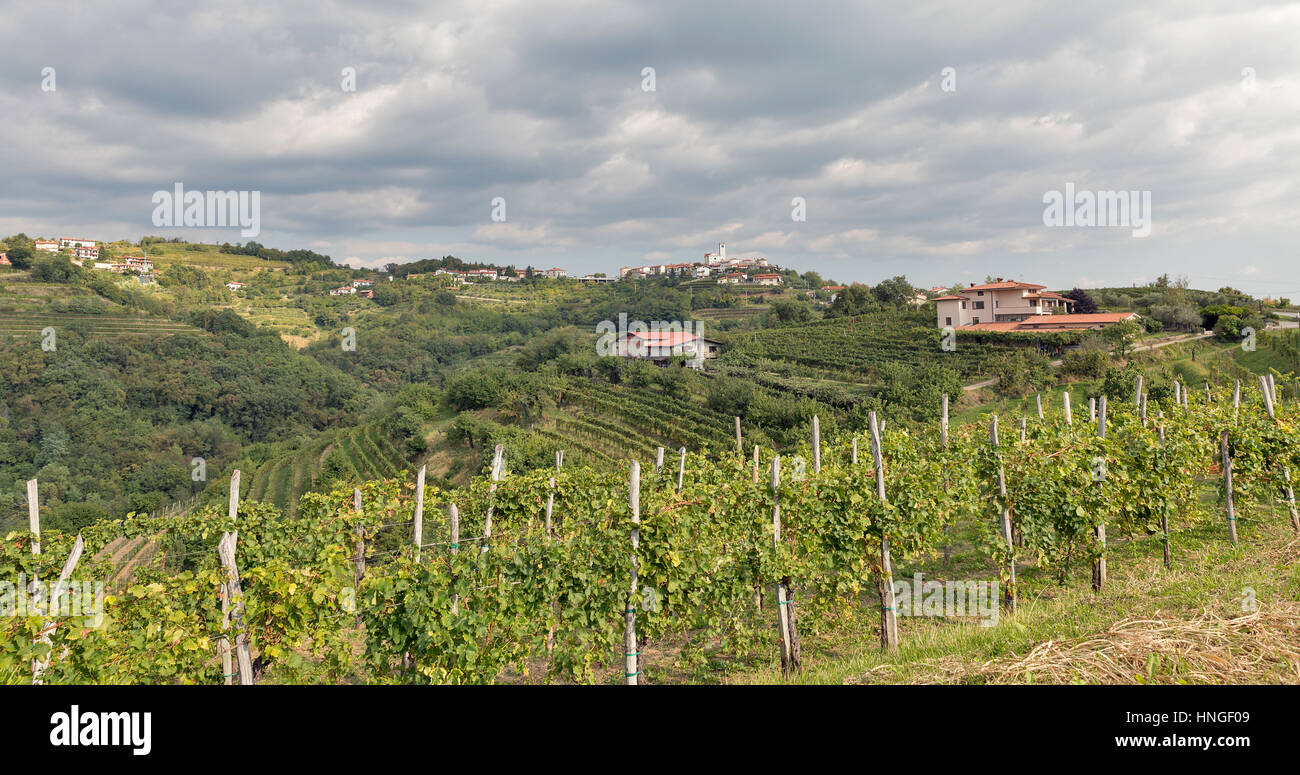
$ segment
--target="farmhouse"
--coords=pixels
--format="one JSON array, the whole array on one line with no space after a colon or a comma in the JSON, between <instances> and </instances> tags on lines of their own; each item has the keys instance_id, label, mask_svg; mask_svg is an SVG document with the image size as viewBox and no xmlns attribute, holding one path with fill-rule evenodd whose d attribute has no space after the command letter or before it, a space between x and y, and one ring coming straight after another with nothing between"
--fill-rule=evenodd
<instances>
[{"instance_id":1,"label":"farmhouse","mask_svg":"<svg viewBox=\"0 0 1300 775\"><path fill-rule=\"evenodd\" d=\"M354 280L350 283L354 288L369 287L373 285L373 282L369 280Z\"/></svg>"},{"instance_id":2,"label":"farmhouse","mask_svg":"<svg viewBox=\"0 0 1300 775\"><path fill-rule=\"evenodd\" d=\"M998 279L994 282L972 286L935 299L937 311L937 325L941 328L950 326L956 328L985 323L1002 323L1019 322L1035 316L1054 316L1058 313L1069 311L1074 302L1062 295L1046 291L1043 285Z\"/></svg>"},{"instance_id":3,"label":"farmhouse","mask_svg":"<svg viewBox=\"0 0 1300 775\"><path fill-rule=\"evenodd\" d=\"M246 288L247 284L235 281L231 281L224 284L229 290L236 291L242 290Z\"/></svg>"},{"instance_id":4,"label":"farmhouse","mask_svg":"<svg viewBox=\"0 0 1300 775\"><path fill-rule=\"evenodd\" d=\"M329 290L329 295L334 296L347 295L356 293L356 288L350 285L347 285Z\"/></svg>"},{"instance_id":5,"label":"farmhouse","mask_svg":"<svg viewBox=\"0 0 1300 775\"><path fill-rule=\"evenodd\" d=\"M121 256L120 260L126 271L140 272L145 273L152 272L154 267L151 261L147 258L136 256ZM96 255L98 250L96 247Z\"/></svg>"},{"instance_id":6,"label":"farmhouse","mask_svg":"<svg viewBox=\"0 0 1300 775\"><path fill-rule=\"evenodd\" d=\"M467 279L472 279L489 280L494 281L498 279L498 275L496 269L469 269L464 274Z\"/></svg>"},{"instance_id":7,"label":"farmhouse","mask_svg":"<svg viewBox=\"0 0 1300 775\"><path fill-rule=\"evenodd\" d=\"M753 276L753 282L762 285L779 285L782 283L782 279L779 274L769 273L757 274Z\"/></svg>"},{"instance_id":8,"label":"farmhouse","mask_svg":"<svg viewBox=\"0 0 1300 775\"><path fill-rule=\"evenodd\" d=\"M86 247L98 247L99 243L95 240L75 238L60 238L59 242L59 247L72 249Z\"/></svg>"},{"instance_id":9,"label":"farmhouse","mask_svg":"<svg viewBox=\"0 0 1300 775\"><path fill-rule=\"evenodd\" d=\"M74 254L78 260L98 260L100 253L100 249L96 246L83 246L79 245L74 248Z\"/></svg>"},{"instance_id":10,"label":"farmhouse","mask_svg":"<svg viewBox=\"0 0 1300 775\"><path fill-rule=\"evenodd\" d=\"M665 365L672 357L685 356L693 358L695 362L694 367L698 369L703 359L717 357L720 351L721 343L715 340L705 338L692 331L652 331L624 333L615 343L615 354L620 357L629 358L647 359L658 365Z\"/></svg>"},{"instance_id":11,"label":"farmhouse","mask_svg":"<svg viewBox=\"0 0 1300 775\"><path fill-rule=\"evenodd\" d=\"M745 280L745 275L742 273L736 272L732 272L720 276L717 280L717 284L739 284Z\"/></svg>"},{"instance_id":12,"label":"farmhouse","mask_svg":"<svg viewBox=\"0 0 1300 775\"><path fill-rule=\"evenodd\" d=\"M60 249L60 245L58 241L50 240L34 240L34 246L35 250L53 253L58 253Z\"/></svg>"}]
</instances>

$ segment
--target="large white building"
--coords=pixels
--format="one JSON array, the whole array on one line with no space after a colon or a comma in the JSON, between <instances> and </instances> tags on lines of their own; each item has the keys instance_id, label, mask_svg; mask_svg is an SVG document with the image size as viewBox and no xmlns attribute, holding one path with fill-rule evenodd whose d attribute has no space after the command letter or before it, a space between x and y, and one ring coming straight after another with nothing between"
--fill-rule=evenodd
<instances>
[{"instance_id":1,"label":"large white building","mask_svg":"<svg viewBox=\"0 0 1300 775\"><path fill-rule=\"evenodd\" d=\"M1031 316L1068 312L1074 301L1056 293L1044 291L1044 285L1004 280L998 277L996 282L976 285L936 299L938 327L958 327L991 323L1020 322Z\"/></svg>"}]
</instances>

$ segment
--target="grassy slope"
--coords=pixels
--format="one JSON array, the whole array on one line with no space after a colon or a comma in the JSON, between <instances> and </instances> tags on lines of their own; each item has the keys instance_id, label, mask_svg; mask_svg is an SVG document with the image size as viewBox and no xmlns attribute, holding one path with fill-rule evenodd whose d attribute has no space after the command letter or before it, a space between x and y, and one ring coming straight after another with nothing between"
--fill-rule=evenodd
<instances>
[{"instance_id":1,"label":"grassy slope","mask_svg":"<svg viewBox=\"0 0 1300 775\"><path fill-rule=\"evenodd\" d=\"M1089 566L1075 567L1065 585L1058 585L1055 574L1031 566L1019 569L1021 603L1015 615L1002 614L996 626L983 626L975 619L899 618L901 650L892 658L880 650L874 625L844 637L804 637L805 669L795 683L1300 683L1300 601L1300 543L1290 528L1284 508L1276 506L1243 528L1241 545L1232 547L1219 520L1173 535L1173 567L1163 568L1159 536L1113 541L1108 562L1109 582L1101 594L1091 592ZM941 561L899 566L899 579L918 569L928 578L997 578L967 554L946 568ZM728 680L739 682L788 682L773 665L735 672ZM1252 591L1257 611L1245 607Z\"/></svg>"}]
</instances>

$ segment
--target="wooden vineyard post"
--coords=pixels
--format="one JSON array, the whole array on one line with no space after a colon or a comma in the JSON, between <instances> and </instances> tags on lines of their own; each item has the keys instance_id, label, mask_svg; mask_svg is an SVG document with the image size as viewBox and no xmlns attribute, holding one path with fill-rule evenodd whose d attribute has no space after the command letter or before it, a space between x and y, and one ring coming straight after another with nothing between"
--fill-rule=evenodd
<instances>
[{"instance_id":1,"label":"wooden vineyard post","mask_svg":"<svg viewBox=\"0 0 1300 775\"><path fill-rule=\"evenodd\" d=\"M417 474L415 511L414 516L414 530L413 537L415 549L415 559L418 564L421 557L423 526L423 516L426 470L426 466L422 465Z\"/></svg>"},{"instance_id":2,"label":"wooden vineyard post","mask_svg":"<svg viewBox=\"0 0 1300 775\"><path fill-rule=\"evenodd\" d=\"M641 663L636 634L636 608L638 577L638 566L637 553L639 546L639 530L636 526L640 524L640 463L634 460L630 464L629 489L629 498L633 527L630 532L631 549L630 560L630 589L625 612L625 631L624 635L625 657L625 684L630 685L643 684Z\"/></svg>"},{"instance_id":3,"label":"wooden vineyard post","mask_svg":"<svg viewBox=\"0 0 1300 775\"><path fill-rule=\"evenodd\" d=\"M1166 568L1171 567L1171 551L1168 515L1167 510L1161 515L1161 526L1163 537L1163 563ZM1162 423L1158 429L1160 443L1162 448L1160 453L1161 457L1162 466L1167 464L1164 458L1165 434L1165 428Z\"/></svg>"},{"instance_id":4,"label":"wooden vineyard post","mask_svg":"<svg viewBox=\"0 0 1300 775\"><path fill-rule=\"evenodd\" d=\"M1240 406L1240 390L1241 382L1239 379L1235 381L1233 395L1233 406L1234 418Z\"/></svg>"},{"instance_id":5,"label":"wooden vineyard post","mask_svg":"<svg viewBox=\"0 0 1300 775\"><path fill-rule=\"evenodd\" d=\"M1271 420L1276 420L1275 411L1272 394L1266 377L1260 376L1259 378L1262 395L1265 403L1265 408Z\"/></svg>"},{"instance_id":6,"label":"wooden vineyard post","mask_svg":"<svg viewBox=\"0 0 1300 775\"><path fill-rule=\"evenodd\" d=\"M1103 519L1094 529L1094 535L1100 549L1100 553L1093 563L1093 577L1092 584L1094 591L1099 592L1103 589L1107 578L1106 556L1106 524ZM1104 393L1100 398L1099 410L1097 420L1097 430L1098 438L1104 440L1106 436L1106 420L1107 398ZM1104 486L1105 471L1103 462L1101 477L1097 483L1099 488Z\"/></svg>"},{"instance_id":7,"label":"wooden vineyard post","mask_svg":"<svg viewBox=\"0 0 1300 775\"><path fill-rule=\"evenodd\" d=\"M1041 393L1036 393L1035 397L1037 416L1040 421L1044 419L1044 413L1043 409Z\"/></svg>"},{"instance_id":8,"label":"wooden vineyard post","mask_svg":"<svg viewBox=\"0 0 1300 775\"><path fill-rule=\"evenodd\" d=\"M1175 406L1181 405L1181 387L1179 382L1176 379L1173 383L1174 395L1174 402Z\"/></svg>"},{"instance_id":9,"label":"wooden vineyard post","mask_svg":"<svg viewBox=\"0 0 1300 775\"><path fill-rule=\"evenodd\" d=\"M684 446L679 449L679 466L676 489L679 491L683 488L684 474L687 452L686 448ZM757 448L755 448L755 456L757 459ZM755 461L755 465L757 465L757 461Z\"/></svg>"},{"instance_id":10,"label":"wooden vineyard post","mask_svg":"<svg viewBox=\"0 0 1300 775\"><path fill-rule=\"evenodd\" d=\"M948 444L949 426L949 398L947 394L943 394L941 402L941 417L940 430L941 446L946 449Z\"/></svg>"},{"instance_id":11,"label":"wooden vineyard post","mask_svg":"<svg viewBox=\"0 0 1300 775\"><path fill-rule=\"evenodd\" d=\"M1063 393L1063 407L1066 425L1072 425L1072 417L1070 393L1069 394L1068 390Z\"/></svg>"},{"instance_id":12,"label":"wooden vineyard post","mask_svg":"<svg viewBox=\"0 0 1300 775\"><path fill-rule=\"evenodd\" d=\"M222 629L223 633L218 642L218 650L221 657L223 677L225 685L233 685L234 671L229 641L224 632L229 628L230 614L230 593L228 584L223 580L219 590L222 610ZM228 510L228 517L234 520L237 516L238 485L241 472L237 470L232 473Z\"/></svg>"},{"instance_id":13,"label":"wooden vineyard post","mask_svg":"<svg viewBox=\"0 0 1300 775\"><path fill-rule=\"evenodd\" d=\"M1136 378L1134 397L1134 404L1135 408L1140 407L1144 376L1139 374Z\"/></svg>"},{"instance_id":14,"label":"wooden vineyard post","mask_svg":"<svg viewBox=\"0 0 1300 775\"><path fill-rule=\"evenodd\" d=\"M665 448L659 445L656 449L656 459L654 471L655 475L657 476L663 467Z\"/></svg>"},{"instance_id":15,"label":"wooden vineyard post","mask_svg":"<svg viewBox=\"0 0 1300 775\"><path fill-rule=\"evenodd\" d=\"M857 467L858 462L858 439L856 435L854 435L851 440L850 461L851 466Z\"/></svg>"},{"instance_id":16,"label":"wooden vineyard post","mask_svg":"<svg viewBox=\"0 0 1300 775\"><path fill-rule=\"evenodd\" d=\"M743 449L741 429L741 419L739 416L735 416L735 433L737 453L743 464L744 453Z\"/></svg>"},{"instance_id":17,"label":"wooden vineyard post","mask_svg":"<svg viewBox=\"0 0 1300 775\"><path fill-rule=\"evenodd\" d=\"M244 624L242 592L236 559L238 530L224 533L218 545L218 554L226 575L223 598L223 617L223 631L232 620L236 631L234 648L241 685L253 685L252 667L247 634ZM241 472L235 469L231 478L228 516L233 522L237 517ZM220 643L224 647L223 664L227 686L232 683L231 668L227 667L230 660L230 646L224 635Z\"/></svg>"},{"instance_id":18,"label":"wooden vineyard post","mask_svg":"<svg viewBox=\"0 0 1300 775\"><path fill-rule=\"evenodd\" d=\"M1300 514L1297 510L1290 472L1288 466L1283 465L1282 469L1284 484L1284 491L1293 530L1300 532ZM1275 391L1270 381L1261 375L1261 391L1265 400L1265 407L1271 420L1276 421L1276 407L1274 403Z\"/></svg>"},{"instance_id":19,"label":"wooden vineyard post","mask_svg":"<svg viewBox=\"0 0 1300 775\"><path fill-rule=\"evenodd\" d=\"M791 675L799 670L801 659L793 602L790 592L790 580L788 576L780 579L777 584L778 623L782 671L787 675ZM781 515L779 501L780 473L780 455L774 455L771 470L771 486L773 501L772 517L773 521L773 548L779 552L781 541Z\"/></svg>"},{"instance_id":20,"label":"wooden vineyard post","mask_svg":"<svg viewBox=\"0 0 1300 775\"><path fill-rule=\"evenodd\" d=\"M1147 421L1148 393L1144 391L1141 396L1140 411L1140 419L1143 426L1145 428Z\"/></svg>"},{"instance_id":21,"label":"wooden vineyard post","mask_svg":"<svg viewBox=\"0 0 1300 775\"><path fill-rule=\"evenodd\" d=\"M458 508L455 503L450 503L448 509L449 530L450 536L450 550L453 555L458 554L458 546L460 535L460 524ZM453 593L452 600L452 614L458 614L458 594Z\"/></svg>"},{"instance_id":22,"label":"wooden vineyard post","mask_svg":"<svg viewBox=\"0 0 1300 775\"><path fill-rule=\"evenodd\" d=\"M813 463L814 473L821 473L821 443L819 419L815 414L812 419L812 433Z\"/></svg>"},{"instance_id":23,"label":"wooden vineyard post","mask_svg":"<svg viewBox=\"0 0 1300 775\"><path fill-rule=\"evenodd\" d=\"M1019 424L1019 440L1022 444L1026 442L1026 437L1027 423L1026 418L1022 417Z\"/></svg>"},{"instance_id":24,"label":"wooden vineyard post","mask_svg":"<svg viewBox=\"0 0 1300 775\"><path fill-rule=\"evenodd\" d=\"M1090 422L1096 422L1096 398L1089 398L1089 414Z\"/></svg>"},{"instance_id":25,"label":"wooden vineyard post","mask_svg":"<svg viewBox=\"0 0 1300 775\"><path fill-rule=\"evenodd\" d=\"M489 490L489 497L497 490L497 484L501 477L502 467L503 445L498 444L495 448L491 472L491 484ZM492 525L494 509L494 504L490 503L486 516L483 540L480 553L486 553L489 549L489 545L492 532Z\"/></svg>"},{"instance_id":26,"label":"wooden vineyard post","mask_svg":"<svg viewBox=\"0 0 1300 775\"><path fill-rule=\"evenodd\" d=\"M1269 387L1269 390L1272 401L1275 405L1278 401L1276 387L1274 377L1272 373L1266 375Z\"/></svg>"},{"instance_id":27,"label":"wooden vineyard post","mask_svg":"<svg viewBox=\"0 0 1300 775\"><path fill-rule=\"evenodd\" d=\"M1003 499L1003 506L1000 516L1000 530L1004 537L1008 553L1007 566L1007 575L1008 581L1004 598L1004 602L1013 614L1016 608L1017 596L1015 573L1015 560L1010 511L1005 504L1007 493L1004 467L1001 463L1001 457L999 452L998 483L999 496ZM997 415L993 415L990 426L990 441L995 451L999 449L998 422Z\"/></svg>"},{"instance_id":28,"label":"wooden vineyard post","mask_svg":"<svg viewBox=\"0 0 1300 775\"><path fill-rule=\"evenodd\" d=\"M60 601L65 587L79 561L84 549L84 541L79 533L66 561L62 567L58 580L53 590L46 614L57 617L60 611ZM51 663L52 651L43 659L34 660L33 685L38 685L42 683L41 676ZM57 629L57 624L46 621L41 628L43 633L39 642L52 645L50 633ZM65 646L64 652L65 656L68 650Z\"/></svg>"},{"instance_id":29,"label":"wooden vineyard post","mask_svg":"<svg viewBox=\"0 0 1300 775\"><path fill-rule=\"evenodd\" d=\"M945 452L948 446L949 426L949 398L947 394L943 394L941 402L941 411L940 434L941 447ZM945 565L951 562L950 525L944 525L945 540L943 549ZM856 454L856 438L855 440L855 456Z\"/></svg>"},{"instance_id":30,"label":"wooden vineyard post","mask_svg":"<svg viewBox=\"0 0 1300 775\"><path fill-rule=\"evenodd\" d=\"M1283 473L1285 485L1285 495L1293 531L1300 532L1300 514L1298 512L1290 475L1289 467L1283 467Z\"/></svg>"},{"instance_id":31,"label":"wooden vineyard post","mask_svg":"<svg viewBox=\"0 0 1300 775\"><path fill-rule=\"evenodd\" d=\"M556 479L553 475L549 480L548 496L545 513L545 529L548 541L552 539L553 527L552 522L555 491ZM563 450L556 451L556 472L559 473L562 467L563 455Z\"/></svg>"},{"instance_id":32,"label":"wooden vineyard post","mask_svg":"<svg viewBox=\"0 0 1300 775\"><path fill-rule=\"evenodd\" d=\"M354 588L358 588L365 573L365 533L363 525L358 524L355 531L357 541L354 565ZM353 501L353 511L360 518L362 510L362 493L358 488L354 488Z\"/></svg>"},{"instance_id":33,"label":"wooden vineyard post","mask_svg":"<svg viewBox=\"0 0 1300 775\"><path fill-rule=\"evenodd\" d=\"M1221 457L1224 473L1225 499L1225 508L1231 542L1235 546L1238 540L1235 516L1231 462L1227 431L1223 431L1221 435Z\"/></svg>"},{"instance_id":34,"label":"wooden vineyard post","mask_svg":"<svg viewBox=\"0 0 1300 775\"><path fill-rule=\"evenodd\" d=\"M30 549L33 556L39 556L41 552L39 538L40 532L39 509L39 488L37 479L27 480L26 486L29 517L29 530L33 535ZM40 665L39 660L33 660L33 684L39 683ZM34 590L37 582L33 580L32 585Z\"/></svg>"},{"instance_id":35,"label":"wooden vineyard post","mask_svg":"<svg viewBox=\"0 0 1300 775\"><path fill-rule=\"evenodd\" d=\"M36 555L41 555L40 539L39 496L38 479L27 480L26 487L29 518L29 529L32 534L31 554Z\"/></svg>"},{"instance_id":36,"label":"wooden vineyard post","mask_svg":"<svg viewBox=\"0 0 1300 775\"><path fill-rule=\"evenodd\" d=\"M753 483L757 484L759 481L759 448L757 444L753 448L752 477Z\"/></svg>"},{"instance_id":37,"label":"wooden vineyard post","mask_svg":"<svg viewBox=\"0 0 1300 775\"><path fill-rule=\"evenodd\" d=\"M1188 401L1188 395L1190 391L1185 387L1181 390L1182 394L1182 402L1185 416L1189 415L1190 411Z\"/></svg>"},{"instance_id":38,"label":"wooden vineyard post","mask_svg":"<svg viewBox=\"0 0 1300 775\"><path fill-rule=\"evenodd\" d=\"M879 576L882 605L881 616L881 645L888 653L896 653L898 649L898 637L896 604L892 574L892 562L888 534L882 531L880 539L881 549ZM878 498L883 503L887 502L883 464L883 454L880 433L875 412L869 413L869 425L872 439L874 470Z\"/></svg>"},{"instance_id":39,"label":"wooden vineyard post","mask_svg":"<svg viewBox=\"0 0 1300 775\"><path fill-rule=\"evenodd\" d=\"M1207 406L1213 404L1210 384L1207 379L1204 384L1205 384L1205 391Z\"/></svg>"}]
</instances>

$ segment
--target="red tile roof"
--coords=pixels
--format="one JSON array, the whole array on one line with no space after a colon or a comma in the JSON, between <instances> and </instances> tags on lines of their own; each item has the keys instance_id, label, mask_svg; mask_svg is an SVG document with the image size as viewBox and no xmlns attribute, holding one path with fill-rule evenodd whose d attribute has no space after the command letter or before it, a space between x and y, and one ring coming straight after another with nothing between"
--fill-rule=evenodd
<instances>
[{"instance_id":1,"label":"red tile roof","mask_svg":"<svg viewBox=\"0 0 1300 775\"><path fill-rule=\"evenodd\" d=\"M1044 285L1011 281L1001 281L997 282L969 286L962 291L980 290L998 290L1021 289L1042 289L1047 286Z\"/></svg>"},{"instance_id":2,"label":"red tile roof","mask_svg":"<svg viewBox=\"0 0 1300 775\"><path fill-rule=\"evenodd\" d=\"M1044 315L1031 316L1023 321L988 323L980 323L963 326L958 330L1017 331L1034 331L1067 330L1072 326L1110 324L1136 317L1136 313L1103 313Z\"/></svg>"}]
</instances>

